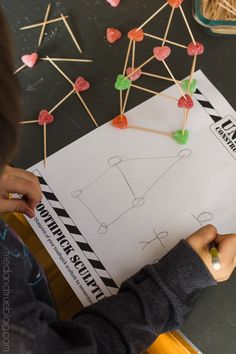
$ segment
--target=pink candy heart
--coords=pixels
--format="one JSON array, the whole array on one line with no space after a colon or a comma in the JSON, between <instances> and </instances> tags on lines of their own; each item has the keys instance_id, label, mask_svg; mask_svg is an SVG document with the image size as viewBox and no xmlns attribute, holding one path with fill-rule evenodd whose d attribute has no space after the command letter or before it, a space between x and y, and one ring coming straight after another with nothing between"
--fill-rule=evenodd
<instances>
[{"instance_id":1,"label":"pink candy heart","mask_svg":"<svg viewBox=\"0 0 236 354\"><path fill-rule=\"evenodd\" d=\"M40 111L38 119L38 124L42 126L45 124L47 125L53 122L54 120L53 114L52 116L47 110L43 110L41 111Z\"/></svg>"},{"instance_id":2,"label":"pink candy heart","mask_svg":"<svg viewBox=\"0 0 236 354\"><path fill-rule=\"evenodd\" d=\"M136 71L135 72L136 68L129 67L128 69L127 67L126 74L130 77L128 78L132 81L135 81L139 79L142 74L142 73L141 69L140 69ZM130 75L133 71L135 71L134 74Z\"/></svg>"},{"instance_id":3,"label":"pink candy heart","mask_svg":"<svg viewBox=\"0 0 236 354\"><path fill-rule=\"evenodd\" d=\"M193 42L189 44L187 48L187 52L189 56L199 55L203 54L204 50L204 48L203 44L199 43L200 42L195 42L195 45Z\"/></svg>"},{"instance_id":4,"label":"pink candy heart","mask_svg":"<svg viewBox=\"0 0 236 354\"><path fill-rule=\"evenodd\" d=\"M118 29L114 28L107 28L106 36L109 43L114 43L120 39L122 35L122 34Z\"/></svg>"},{"instance_id":5,"label":"pink candy heart","mask_svg":"<svg viewBox=\"0 0 236 354\"><path fill-rule=\"evenodd\" d=\"M155 57L158 61L162 61L164 60L170 55L171 51L170 47L166 46L162 46L164 47L155 47L153 50L153 52Z\"/></svg>"},{"instance_id":6,"label":"pink candy heart","mask_svg":"<svg viewBox=\"0 0 236 354\"><path fill-rule=\"evenodd\" d=\"M108 4L109 3L112 7L116 7L120 4L120 0L106 0Z\"/></svg>"},{"instance_id":7,"label":"pink candy heart","mask_svg":"<svg viewBox=\"0 0 236 354\"><path fill-rule=\"evenodd\" d=\"M75 83L74 87L77 92L80 92L88 90L90 87L90 83L87 81L82 77L78 77Z\"/></svg>"},{"instance_id":8,"label":"pink candy heart","mask_svg":"<svg viewBox=\"0 0 236 354\"><path fill-rule=\"evenodd\" d=\"M188 95L186 93L185 97L183 96L179 99L178 103L178 107L180 108L184 108L191 109L193 106L194 105L193 102L192 98Z\"/></svg>"},{"instance_id":9,"label":"pink candy heart","mask_svg":"<svg viewBox=\"0 0 236 354\"><path fill-rule=\"evenodd\" d=\"M37 53L33 53L28 55L23 55L21 59L24 64L28 67L30 68L34 67L37 62L38 58L38 54Z\"/></svg>"}]
</instances>

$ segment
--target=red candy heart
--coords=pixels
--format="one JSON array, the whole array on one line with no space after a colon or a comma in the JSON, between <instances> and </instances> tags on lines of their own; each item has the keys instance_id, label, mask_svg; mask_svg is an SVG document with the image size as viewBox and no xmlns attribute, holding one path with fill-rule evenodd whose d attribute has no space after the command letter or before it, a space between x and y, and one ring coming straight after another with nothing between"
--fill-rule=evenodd
<instances>
[{"instance_id":1,"label":"red candy heart","mask_svg":"<svg viewBox=\"0 0 236 354\"><path fill-rule=\"evenodd\" d=\"M138 30L138 28L136 28L132 29L132 30L128 32L128 38L131 40L135 40L133 41L139 42L143 41L144 37L144 33L142 29Z\"/></svg>"},{"instance_id":2,"label":"red candy heart","mask_svg":"<svg viewBox=\"0 0 236 354\"><path fill-rule=\"evenodd\" d=\"M116 7L120 4L120 0L106 0L112 7Z\"/></svg>"},{"instance_id":3,"label":"red candy heart","mask_svg":"<svg viewBox=\"0 0 236 354\"><path fill-rule=\"evenodd\" d=\"M22 61L27 67L32 68L37 62L38 58L38 54L37 53L33 53L28 55L23 55L21 59Z\"/></svg>"},{"instance_id":4,"label":"red candy heart","mask_svg":"<svg viewBox=\"0 0 236 354\"><path fill-rule=\"evenodd\" d=\"M164 47L155 47L153 50L153 52L155 57L158 61L162 61L164 60L170 55L171 51L170 47L166 46L162 46Z\"/></svg>"},{"instance_id":5,"label":"red candy heart","mask_svg":"<svg viewBox=\"0 0 236 354\"><path fill-rule=\"evenodd\" d=\"M124 115L119 115L113 119L112 122L113 126L117 128L123 129L128 128L128 120L126 116Z\"/></svg>"},{"instance_id":6,"label":"red candy heart","mask_svg":"<svg viewBox=\"0 0 236 354\"><path fill-rule=\"evenodd\" d=\"M74 87L77 92L80 92L88 90L90 87L90 83L87 81L82 77L78 77L75 83Z\"/></svg>"},{"instance_id":7,"label":"red candy heart","mask_svg":"<svg viewBox=\"0 0 236 354\"><path fill-rule=\"evenodd\" d=\"M186 93L185 97L183 96L179 99L178 103L178 107L180 108L184 108L191 109L193 106L194 105L193 102L192 98L188 95Z\"/></svg>"},{"instance_id":8,"label":"red candy heart","mask_svg":"<svg viewBox=\"0 0 236 354\"><path fill-rule=\"evenodd\" d=\"M122 35L122 34L118 29L114 28L107 28L106 36L109 43L114 43L120 39Z\"/></svg>"},{"instance_id":9,"label":"red candy heart","mask_svg":"<svg viewBox=\"0 0 236 354\"><path fill-rule=\"evenodd\" d=\"M200 42L195 42L195 45L193 42L189 44L187 48L187 52L189 56L199 55L203 54L204 50L204 48L203 44L199 43Z\"/></svg>"},{"instance_id":10,"label":"red candy heart","mask_svg":"<svg viewBox=\"0 0 236 354\"><path fill-rule=\"evenodd\" d=\"M128 69L127 67L126 73L129 78L131 81L135 81L139 79L142 74L142 73L141 69L140 69L136 71L136 68L129 67ZM134 72L135 70L134 74L130 75L132 76L128 76L133 72L133 70Z\"/></svg>"},{"instance_id":11,"label":"red candy heart","mask_svg":"<svg viewBox=\"0 0 236 354\"><path fill-rule=\"evenodd\" d=\"M41 111L40 111L38 119L38 124L42 126L45 124L47 125L53 122L54 120L53 114L52 116L47 110L43 110Z\"/></svg>"},{"instance_id":12,"label":"red candy heart","mask_svg":"<svg viewBox=\"0 0 236 354\"><path fill-rule=\"evenodd\" d=\"M182 4L183 0L167 0L168 3L171 7L176 8L177 8Z\"/></svg>"}]
</instances>

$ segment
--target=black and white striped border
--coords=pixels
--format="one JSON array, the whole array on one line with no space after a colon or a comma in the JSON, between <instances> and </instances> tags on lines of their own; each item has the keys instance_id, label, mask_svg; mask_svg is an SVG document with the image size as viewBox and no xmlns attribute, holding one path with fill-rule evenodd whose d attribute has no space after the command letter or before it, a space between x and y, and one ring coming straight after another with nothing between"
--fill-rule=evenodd
<instances>
[{"instance_id":1,"label":"black and white striped border","mask_svg":"<svg viewBox=\"0 0 236 354\"><path fill-rule=\"evenodd\" d=\"M214 122L215 123L216 123L223 118L222 117L212 105L209 101L208 98L201 93L199 89L197 89L194 94L194 97L200 104L212 119Z\"/></svg>"},{"instance_id":2,"label":"black and white striped border","mask_svg":"<svg viewBox=\"0 0 236 354\"><path fill-rule=\"evenodd\" d=\"M42 192L45 197L51 206L66 228L74 240L89 262L110 293L112 295L116 293L118 288L117 284L115 282L95 253L85 238L81 233L54 193L47 183L38 170L34 170L33 172L38 178L41 186Z\"/></svg>"}]
</instances>

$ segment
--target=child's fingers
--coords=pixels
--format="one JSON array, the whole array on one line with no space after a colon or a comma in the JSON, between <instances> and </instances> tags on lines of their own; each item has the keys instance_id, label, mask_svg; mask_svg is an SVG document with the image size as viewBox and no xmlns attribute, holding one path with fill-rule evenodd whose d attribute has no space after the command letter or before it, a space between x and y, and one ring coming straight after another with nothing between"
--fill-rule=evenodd
<instances>
[{"instance_id":1,"label":"child's fingers","mask_svg":"<svg viewBox=\"0 0 236 354\"><path fill-rule=\"evenodd\" d=\"M190 236L188 237L187 241L192 247L194 249L198 251L201 251L206 248L205 247L216 239L217 235L217 231L214 225L206 225Z\"/></svg>"},{"instance_id":2,"label":"child's fingers","mask_svg":"<svg viewBox=\"0 0 236 354\"><path fill-rule=\"evenodd\" d=\"M227 235L217 235L216 242L218 246L218 248L219 254L223 261L225 260L230 261L234 264L235 267L236 263L236 234L229 234Z\"/></svg>"},{"instance_id":3,"label":"child's fingers","mask_svg":"<svg viewBox=\"0 0 236 354\"><path fill-rule=\"evenodd\" d=\"M0 213L11 212L23 213L27 215L27 216L31 218L34 217L34 211L31 209L30 209L28 205L25 201L17 199L8 199L4 200L1 200L0 207Z\"/></svg>"}]
</instances>

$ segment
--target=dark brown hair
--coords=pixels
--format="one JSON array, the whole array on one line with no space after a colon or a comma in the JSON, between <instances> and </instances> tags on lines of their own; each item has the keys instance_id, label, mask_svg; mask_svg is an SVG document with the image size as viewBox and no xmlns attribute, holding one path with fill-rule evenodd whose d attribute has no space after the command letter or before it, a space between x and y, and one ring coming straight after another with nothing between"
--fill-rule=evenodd
<instances>
[{"instance_id":1,"label":"dark brown hair","mask_svg":"<svg viewBox=\"0 0 236 354\"><path fill-rule=\"evenodd\" d=\"M0 169L12 158L18 144L19 128L20 105L19 104L19 90L18 83L13 73L13 65L11 45L10 37L7 24L2 11L0 7Z\"/></svg>"}]
</instances>

